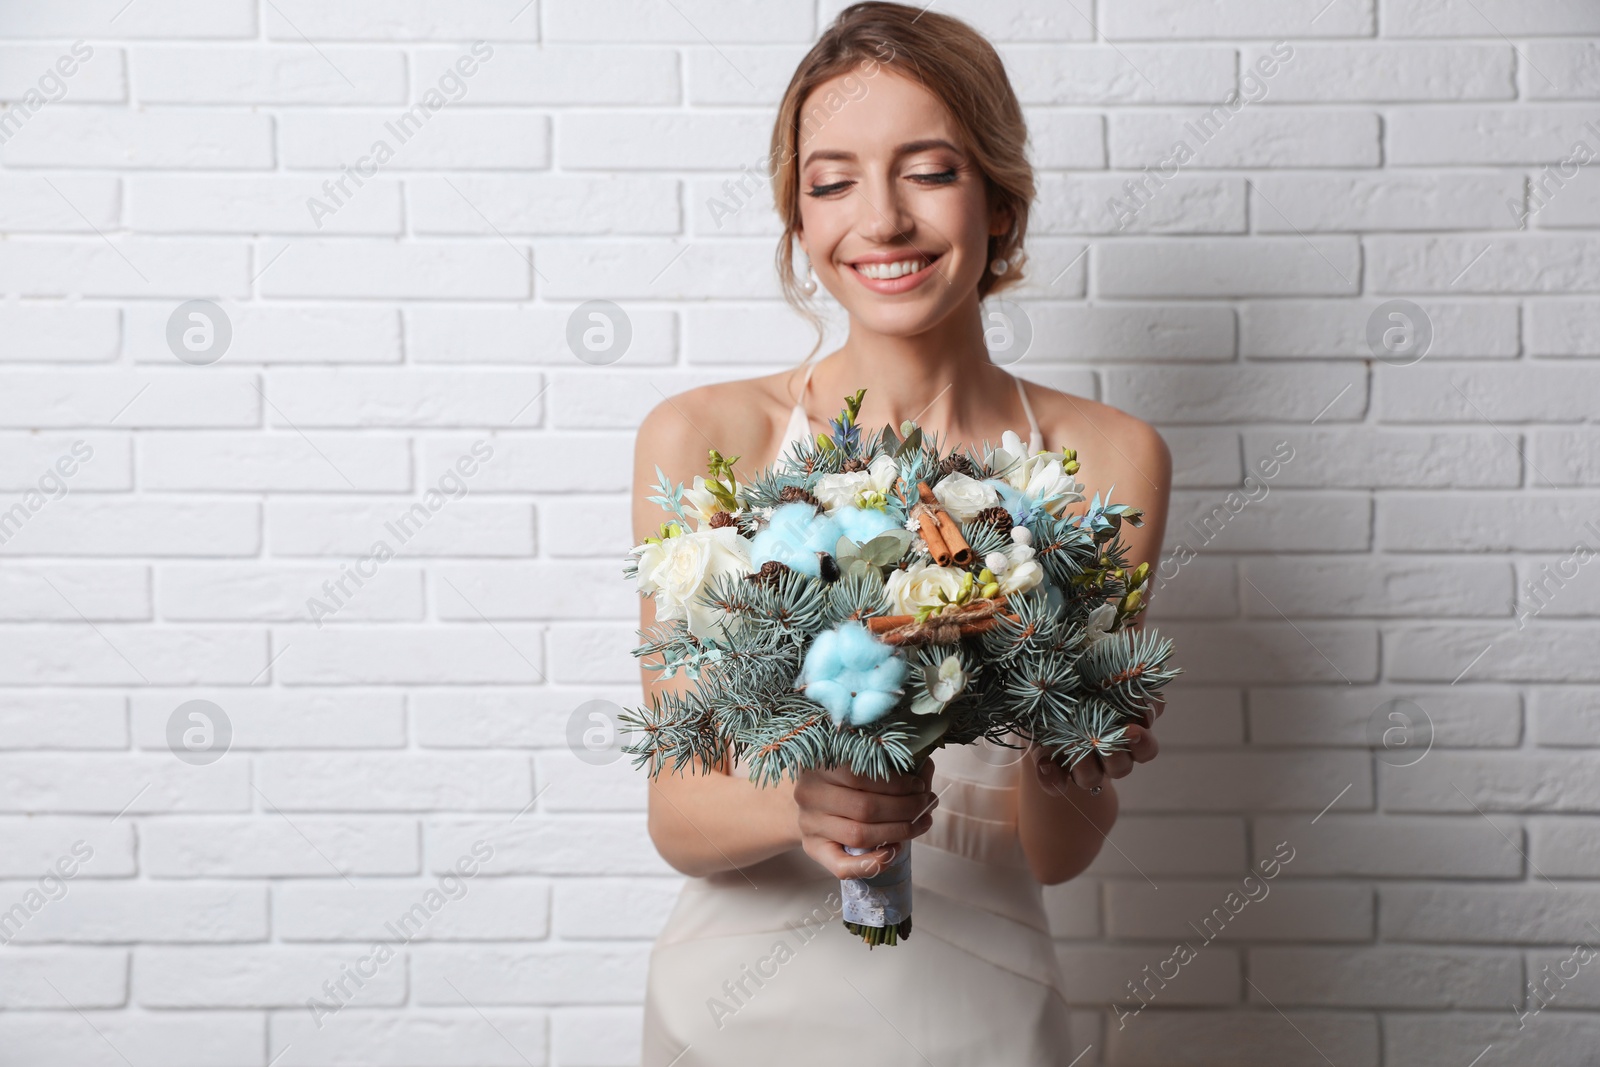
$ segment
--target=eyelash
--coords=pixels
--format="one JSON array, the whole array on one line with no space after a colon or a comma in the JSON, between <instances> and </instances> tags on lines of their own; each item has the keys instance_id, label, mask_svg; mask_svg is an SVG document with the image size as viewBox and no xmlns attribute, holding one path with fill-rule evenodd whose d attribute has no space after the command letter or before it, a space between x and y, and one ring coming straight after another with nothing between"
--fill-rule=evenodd
<instances>
[{"instance_id":1,"label":"eyelash","mask_svg":"<svg viewBox=\"0 0 1600 1067\"><path fill-rule=\"evenodd\" d=\"M957 180L958 176L956 169L952 167L940 172L911 175L909 177L920 184L938 186L950 184ZM814 187L807 191L808 195L819 198L840 191L853 183L847 180Z\"/></svg>"}]
</instances>

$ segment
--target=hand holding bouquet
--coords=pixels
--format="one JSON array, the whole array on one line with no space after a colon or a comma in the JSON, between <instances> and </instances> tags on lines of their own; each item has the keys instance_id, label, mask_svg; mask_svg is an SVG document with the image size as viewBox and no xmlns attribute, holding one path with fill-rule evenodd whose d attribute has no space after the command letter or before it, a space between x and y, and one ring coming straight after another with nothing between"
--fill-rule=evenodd
<instances>
[{"instance_id":1,"label":"hand holding bouquet","mask_svg":"<svg viewBox=\"0 0 1600 1067\"><path fill-rule=\"evenodd\" d=\"M1155 693L1179 672L1167 665L1172 644L1132 625L1146 606L1148 562L1132 566L1118 534L1122 523L1143 524L1139 510L1098 496L1078 515L1070 507L1084 501L1073 450L1029 454L1016 434L1007 430L999 448L945 450L909 422L864 435L856 421L864 389L848 399L831 432L799 444L790 458L740 485L729 460L712 450L707 472L687 488L658 475L656 502L671 514L657 535L632 550L625 571L656 604L657 621L633 653L668 678L681 671L697 684L624 717L637 738L629 749L652 776L694 765L704 774L727 758L737 759L763 785L815 769L845 768L869 779L916 773L930 751L942 745L1019 737L1068 767L1090 754L1125 750L1128 723L1148 724ZM871 945L894 942L910 932L909 848L875 877L841 882L845 924Z\"/></svg>"}]
</instances>

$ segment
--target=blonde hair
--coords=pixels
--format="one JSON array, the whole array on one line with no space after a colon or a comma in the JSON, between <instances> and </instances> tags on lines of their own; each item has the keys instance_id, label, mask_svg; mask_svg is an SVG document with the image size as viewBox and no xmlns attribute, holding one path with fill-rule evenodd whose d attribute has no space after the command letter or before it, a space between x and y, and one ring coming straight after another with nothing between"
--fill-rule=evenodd
<instances>
[{"instance_id":1,"label":"blonde hair","mask_svg":"<svg viewBox=\"0 0 1600 1067\"><path fill-rule=\"evenodd\" d=\"M776 266L785 300L817 328L820 348L824 323L811 298L802 291L792 263L795 238L800 227L799 162L804 105L815 88L857 66L870 78L884 65L920 84L948 108L968 154L984 178L989 208L1008 210L1014 223L1006 234L991 235L983 273L977 288L980 299L1021 282L1026 256L1022 248L1035 189L1033 169L1027 155L1027 131L1021 108L998 53L982 35L960 19L896 3L861 1L843 10L800 62L781 101L771 139L769 166L776 208L784 227L776 252ZM1009 263L1005 275L995 275L989 264L1001 257Z\"/></svg>"}]
</instances>

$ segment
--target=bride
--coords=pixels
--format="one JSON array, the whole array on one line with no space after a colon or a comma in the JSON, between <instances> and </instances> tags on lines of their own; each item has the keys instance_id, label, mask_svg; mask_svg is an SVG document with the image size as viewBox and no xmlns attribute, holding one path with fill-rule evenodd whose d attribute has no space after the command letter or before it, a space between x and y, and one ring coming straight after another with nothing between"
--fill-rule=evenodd
<instances>
[{"instance_id":1,"label":"bride","mask_svg":"<svg viewBox=\"0 0 1600 1067\"><path fill-rule=\"evenodd\" d=\"M984 744L941 749L921 774L874 781L839 770L808 772L775 788L756 788L736 764L708 774L665 774L649 788L649 833L664 859L689 878L652 952L646 998L643 1062L646 1066L840 1064L1064 1065L1076 1057L1040 887L1077 877L1096 857L1118 814L1115 780L1157 754L1151 729L1133 725L1131 751L1062 768L1038 752ZM634 542L653 532L660 510L647 500L657 464L675 482L703 472L708 448L738 458L744 478L775 461L793 440L817 433L857 389L867 389L858 422L869 428L911 419L949 443L977 444L1026 427L1031 449L1076 448L1089 493L1116 487L1119 500L1144 509L1146 525L1122 531L1131 559L1157 566L1169 495L1171 455L1152 427L1114 408L1017 379L992 363L985 344L979 300L1021 281L1033 179L1020 107L994 48L960 20L896 3L859 3L843 11L799 64L779 108L772 140L772 185L783 226L777 268L788 300L814 321L809 297L824 287L848 313L849 336L835 352L780 373L690 390L657 406L642 423L635 444ZM871 951L841 926L837 881L876 870L914 839L915 932L898 946ZM644 672L647 694L686 683ZM795 244L810 262L801 281L793 266ZM654 600L645 598L640 626L654 623Z\"/></svg>"}]
</instances>

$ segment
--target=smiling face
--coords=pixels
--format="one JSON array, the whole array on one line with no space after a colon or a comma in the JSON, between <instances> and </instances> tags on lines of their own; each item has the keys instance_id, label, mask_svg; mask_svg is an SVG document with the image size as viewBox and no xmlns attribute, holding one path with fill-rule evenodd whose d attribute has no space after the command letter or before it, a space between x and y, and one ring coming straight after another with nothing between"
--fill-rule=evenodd
<instances>
[{"instance_id":1,"label":"smiling face","mask_svg":"<svg viewBox=\"0 0 1600 1067\"><path fill-rule=\"evenodd\" d=\"M977 287L986 267L989 235L1006 233L1010 220L988 206L983 176L963 149L960 135L945 105L919 84L884 67L871 79L869 92L847 102L815 129L799 151L800 241L819 280L849 312L853 324L881 334L912 336L935 326L959 308L976 307ZM817 86L801 112L832 94L848 95L837 79Z\"/></svg>"}]
</instances>

